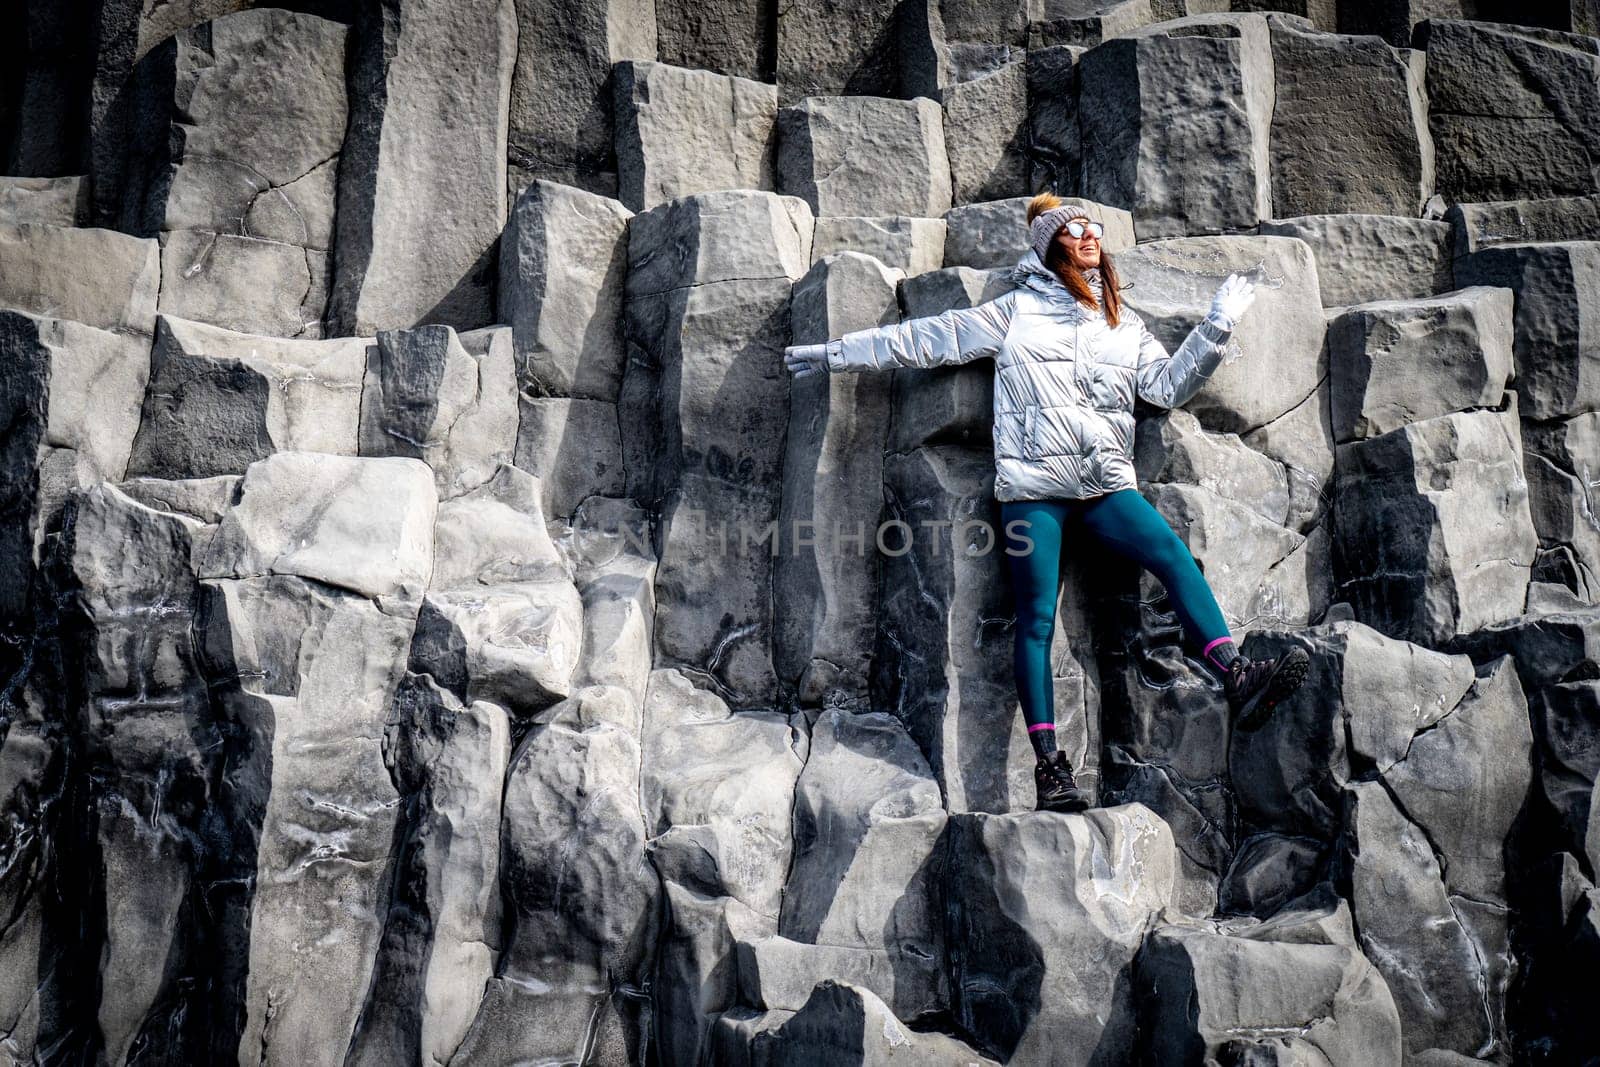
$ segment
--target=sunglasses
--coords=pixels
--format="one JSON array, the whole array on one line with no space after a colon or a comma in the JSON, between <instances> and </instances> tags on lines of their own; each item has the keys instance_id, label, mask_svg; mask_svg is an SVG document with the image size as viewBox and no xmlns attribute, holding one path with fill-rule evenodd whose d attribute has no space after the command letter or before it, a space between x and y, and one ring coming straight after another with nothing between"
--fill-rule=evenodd
<instances>
[{"instance_id":1,"label":"sunglasses","mask_svg":"<svg viewBox=\"0 0 1600 1067\"><path fill-rule=\"evenodd\" d=\"M1103 226L1097 222L1087 222L1080 220L1072 220L1067 223L1064 228L1073 238L1083 238L1086 233L1091 235L1097 240L1102 237L1104 230Z\"/></svg>"}]
</instances>

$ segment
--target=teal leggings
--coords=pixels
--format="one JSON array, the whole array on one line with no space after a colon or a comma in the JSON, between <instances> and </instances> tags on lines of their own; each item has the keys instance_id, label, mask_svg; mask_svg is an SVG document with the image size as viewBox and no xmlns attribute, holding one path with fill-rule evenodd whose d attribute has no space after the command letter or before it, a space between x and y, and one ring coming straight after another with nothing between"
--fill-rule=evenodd
<instances>
[{"instance_id":1,"label":"teal leggings","mask_svg":"<svg viewBox=\"0 0 1600 1067\"><path fill-rule=\"evenodd\" d=\"M1136 489L1126 489L1087 499L1057 499L1002 502L1002 522L1016 613L1014 665L1019 696L1030 732L1053 729L1055 720L1048 650L1054 633L1064 528L1071 524L1080 525L1101 545L1151 571L1163 583L1187 634L1203 647L1203 655L1215 665L1214 650L1232 639L1219 607L1193 556L1157 510ZM1011 526L1018 519L1029 525Z\"/></svg>"}]
</instances>

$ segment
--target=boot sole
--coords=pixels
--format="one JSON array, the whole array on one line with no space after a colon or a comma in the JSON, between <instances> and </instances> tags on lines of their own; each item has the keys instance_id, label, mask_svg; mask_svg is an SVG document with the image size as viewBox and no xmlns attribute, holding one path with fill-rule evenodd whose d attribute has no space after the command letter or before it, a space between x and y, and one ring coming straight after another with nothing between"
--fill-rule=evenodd
<instances>
[{"instance_id":1,"label":"boot sole","mask_svg":"<svg viewBox=\"0 0 1600 1067\"><path fill-rule=\"evenodd\" d=\"M1059 813L1080 813L1089 809L1090 805L1085 799L1081 801L1065 801L1051 805L1043 805L1036 807L1036 811Z\"/></svg>"},{"instance_id":2,"label":"boot sole","mask_svg":"<svg viewBox=\"0 0 1600 1067\"><path fill-rule=\"evenodd\" d=\"M1235 719L1235 728L1246 731L1252 731L1264 724L1271 715L1277 704L1297 690L1304 681L1309 669L1309 658L1303 650L1297 647L1284 654L1267 683L1262 692L1241 708Z\"/></svg>"}]
</instances>

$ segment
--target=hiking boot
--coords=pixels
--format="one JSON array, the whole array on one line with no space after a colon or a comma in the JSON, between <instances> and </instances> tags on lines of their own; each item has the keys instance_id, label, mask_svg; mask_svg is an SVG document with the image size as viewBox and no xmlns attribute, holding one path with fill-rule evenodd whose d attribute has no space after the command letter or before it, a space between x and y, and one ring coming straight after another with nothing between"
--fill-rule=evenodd
<instances>
[{"instance_id":1,"label":"hiking boot","mask_svg":"<svg viewBox=\"0 0 1600 1067\"><path fill-rule=\"evenodd\" d=\"M1059 750L1036 762L1035 773L1037 801L1036 810L1059 812L1080 812L1090 807L1088 797L1075 783L1071 766L1064 753Z\"/></svg>"},{"instance_id":2,"label":"hiking boot","mask_svg":"<svg viewBox=\"0 0 1600 1067\"><path fill-rule=\"evenodd\" d=\"M1230 664L1224 680L1224 690L1230 706L1234 712L1236 728L1247 731L1254 730L1266 722L1276 705L1289 696L1303 683L1309 668L1309 656L1303 648L1294 645L1273 661L1252 661L1239 654Z\"/></svg>"}]
</instances>

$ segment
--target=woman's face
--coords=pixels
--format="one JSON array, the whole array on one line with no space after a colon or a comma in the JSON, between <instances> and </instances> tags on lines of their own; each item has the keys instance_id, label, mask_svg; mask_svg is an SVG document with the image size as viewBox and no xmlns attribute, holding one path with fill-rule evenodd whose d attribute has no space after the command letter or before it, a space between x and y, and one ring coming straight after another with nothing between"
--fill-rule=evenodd
<instances>
[{"instance_id":1,"label":"woman's face","mask_svg":"<svg viewBox=\"0 0 1600 1067\"><path fill-rule=\"evenodd\" d=\"M1086 228L1082 237L1073 237L1065 225L1058 230L1054 239L1062 248L1071 262L1080 270L1100 265L1101 256L1100 240ZM1086 223L1091 220L1080 216L1075 220Z\"/></svg>"}]
</instances>

